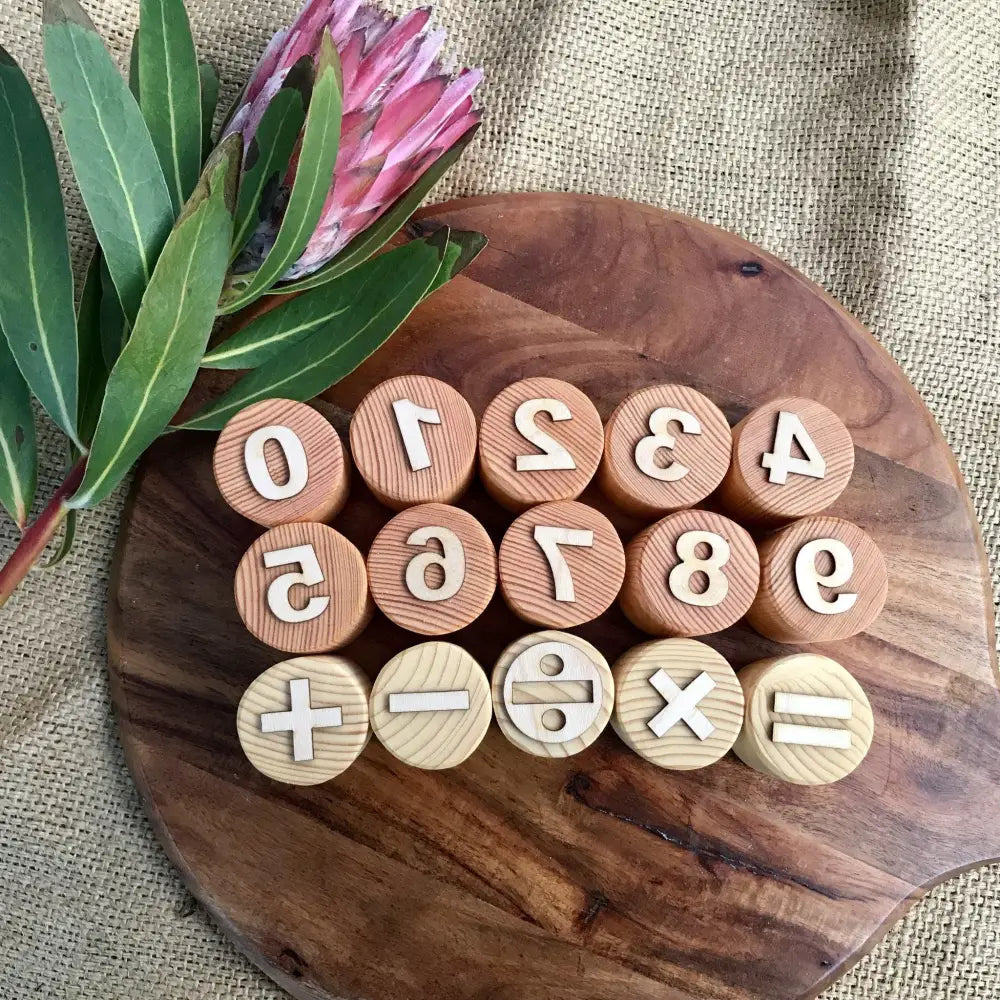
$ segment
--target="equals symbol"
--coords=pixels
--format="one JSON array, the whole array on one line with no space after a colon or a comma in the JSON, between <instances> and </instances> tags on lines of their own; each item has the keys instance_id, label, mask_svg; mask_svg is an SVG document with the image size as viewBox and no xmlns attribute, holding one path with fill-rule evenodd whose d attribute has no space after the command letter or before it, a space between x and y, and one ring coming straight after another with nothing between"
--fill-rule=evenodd
<instances>
[{"instance_id":1,"label":"equals symbol","mask_svg":"<svg viewBox=\"0 0 1000 1000\"><path fill-rule=\"evenodd\" d=\"M774 713L818 718L847 720L852 718L852 705L849 699L776 692L774 698ZM776 744L789 744L850 750L852 738L850 730L846 729L774 722L772 732L772 742Z\"/></svg>"}]
</instances>

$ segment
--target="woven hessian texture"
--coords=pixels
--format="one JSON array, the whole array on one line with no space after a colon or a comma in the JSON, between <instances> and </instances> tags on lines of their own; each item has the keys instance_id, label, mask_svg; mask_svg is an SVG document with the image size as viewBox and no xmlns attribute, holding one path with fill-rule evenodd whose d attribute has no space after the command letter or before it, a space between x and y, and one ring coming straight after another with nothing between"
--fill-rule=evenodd
<instances>
[{"instance_id":1,"label":"woven hessian texture","mask_svg":"<svg viewBox=\"0 0 1000 1000\"><path fill-rule=\"evenodd\" d=\"M749 4L718 0L442 0L436 15L463 61L487 68L486 123L475 146L437 192L438 197L520 190L571 190L621 196L678 210L738 232L799 268L834 294L870 328L901 363L942 425L970 487L996 571L1000 528L1000 337L996 241L1000 223L1000 145L997 128L1000 3L983 0L888 2L788 0ZM276 997L283 994L237 953L189 896L153 837L126 769L112 718L105 672L104 618L108 570L123 493L84 519L75 553L58 573L32 576L1 617L0 736L0 997L190 1000ZM931 892L875 951L824 996L831 998L1000 998L1000 866L957 877ZM228 104L271 32L291 16L296 0L188 0L200 50L221 70ZM1 0L0 39L40 84L40 13L38 0ZM137 0L89 0L89 9L123 65L135 23ZM76 262L82 263L91 241L75 193L69 201ZM61 455L48 435L41 493L51 490ZM13 547L15 533L6 522L0 530L0 553Z\"/></svg>"}]
</instances>

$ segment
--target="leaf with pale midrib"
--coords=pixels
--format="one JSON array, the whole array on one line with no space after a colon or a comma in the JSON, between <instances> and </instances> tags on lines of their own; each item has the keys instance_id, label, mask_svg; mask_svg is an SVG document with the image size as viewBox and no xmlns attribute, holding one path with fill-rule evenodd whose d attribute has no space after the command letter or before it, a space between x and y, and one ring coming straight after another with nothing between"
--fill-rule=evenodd
<instances>
[{"instance_id":1,"label":"leaf with pale midrib","mask_svg":"<svg viewBox=\"0 0 1000 1000\"><path fill-rule=\"evenodd\" d=\"M199 66L201 111L202 123L202 158L207 157L213 146L213 130L214 118L218 102L220 87L220 82L217 72L212 64L203 61Z\"/></svg>"},{"instance_id":2,"label":"leaf with pale midrib","mask_svg":"<svg viewBox=\"0 0 1000 1000\"><path fill-rule=\"evenodd\" d=\"M22 530L26 525L36 486L37 464L35 430L30 393L0 330L0 502Z\"/></svg>"},{"instance_id":3,"label":"leaf with pale midrib","mask_svg":"<svg viewBox=\"0 0 1000 1000\"><path fill-rule=\"evenodd\" d=\"M158 262L131 335L111 373L82 484L67 504L72 508L93 507L108 496L142 452L158 436L183 401L190 388L213 326L214 310L226 273L243 139L237 133L220 144L209 161L202 178L166 244Z\"/></svg>"}]
</instances>

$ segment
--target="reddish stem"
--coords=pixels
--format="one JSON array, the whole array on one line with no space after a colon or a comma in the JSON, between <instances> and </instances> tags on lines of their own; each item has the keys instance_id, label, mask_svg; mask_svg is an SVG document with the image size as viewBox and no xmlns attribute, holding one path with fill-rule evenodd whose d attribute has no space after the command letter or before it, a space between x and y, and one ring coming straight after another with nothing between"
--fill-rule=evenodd
<instances>
[{"instance_id":1,"label":"reddish stem","mask_svg":"<svg viewBox=\"0 0 1000 1000\"><path fill-rule=\"evenodd\" d=\"M35 522L25 531L18 545L0 572L0 608L4 605L39 559L56 532L69 509L64 503L65 499L75 493L81 483L86 464L86 457L82 457L74 466Z\"/></svg>"}]
</instances>

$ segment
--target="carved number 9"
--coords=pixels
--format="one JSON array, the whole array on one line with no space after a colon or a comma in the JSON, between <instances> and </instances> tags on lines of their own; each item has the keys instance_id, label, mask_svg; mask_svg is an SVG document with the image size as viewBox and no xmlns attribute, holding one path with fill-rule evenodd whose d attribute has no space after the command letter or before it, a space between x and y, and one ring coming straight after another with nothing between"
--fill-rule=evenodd
<instances>
[{"instance_id":1,"label":"carved number 9","mask_svg":"<svg viewBox=\"0 0 1000 1000\"><path fill-rule=\"evenodd\" d=\"M257 492L267 500L278 501L288 499L297 495L306 487L308 478L308 463L301 440L290 427L279 425L272 425L256 429L247 437L244 448L245 465L251 483ZM265 454L265 444L271 440L276 441L281 448L288 468L288 479L281 485L274 482L267 465Z\"/></svg>"},{"instance_id":2,"label":"carved number 9","mask_svg":"<svg viewBox=\"0 0 1000 1000\"><path fill-rule=\"evenodd\" d=\"M294 608L289 601L290 588L296 585L312 586L324 582L325 578L312 543L263 553L263 561L266 568L298 564L301 571L282 574L272 581L267 590L267 603L272 613L284 623L301 623L320 617L330 604L330 596L311 596L302 609Z\"/></svg>"},{"instance_id":3,"label":"carved number 9","mask_svg":"<svg viewBox=\"0 0 1000 1000\"><path fill-rule=\"evenodd\" d=\"M442 526L428 526L413 531L406 540L406 545L419 546L425 545L433 538L441 544L441 554L431 549L414 556L407 565L405 573L405 583L411 594L419 600L430 602L444 601L454 596L464 584L466 568L464 548L459 538L452 530ZM444 575L441 584L435 588L429 587L426 581L426 570L433 565L440 566Z\"/></svg>"},{"instance_id":4,"label":"carved number 9","mask_svg":"<svg viewBox=\"0 0 1000 1000\"><path fill-rule=\"evenodd\" d=\"M515 412L514 419L515 426L519 433L539 450L541 454L517 455L515 466L517 471L537 471L576 468L575 461L563 445L537 427L534 420L539 412L547 412L553 421L572 420L572 414L565 402L557 399L548 398L527 400L520 404Z\"/></svg>"},{"instance_id":5,"label":"carved number 9","mask_svg":"<svg viewBox=\"0 0 1000 1000\"><path fill-rule=\"evenodd\" d=\"M689 605L701 607L712 607L718 605L726 598L729 589L728 580L722 570L731 557L731 547L723 537L714 532L702 530L692 530L684 533L676 540L675 551L680 561L670 572L668 578L668 588L675 598ZM703 573L708 581L706 591L696 594L691 587L691 577L698 572ZM696 550L699 544L706 544L711 551L705 559L697 557Z\"/></svg>"},{"instance_id":6,"label":"carved number 9","mask_svg":"<svg viewBox=\"0 0 1000 1000\"><path fill-rule=\"evenodd\" d=\"M694 414L674 407L664 406L653 411L648 420L651 435L643 438L637 443L634 454L637 467L647 476L665 482L675 482L686 476L690 469L675 459L663 469L655 464L655 453L661 448L672 450L676 447L676 438L669 431L669 424L674 423L679 424L682 433L697 435L702 433L700 422Z\"/></svg>"},{"instance_id":7,"label":"carved number 9","mask_svg":"<svg viewBox=\"0 0 1000 1000\"><path fill-rule=\"evenodd\" d=\"M807 542L797 553L794 566L796 584L803 602L815 613L830 615L844 613L853 607L858 597L857 593L841 593L832 600L826 600L819 590L820 586L832 588L842 586L850 580L854 570L853 554L846 544L838 539L824 538ZM833 560L833 568L829 574L823 575L816 570L816 557L823 552L829 553Z\"/></svg>"}]
</instances>

